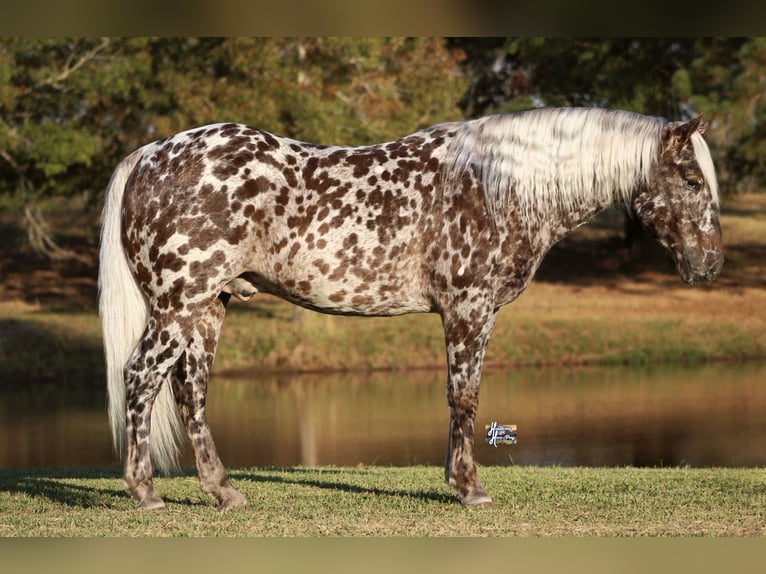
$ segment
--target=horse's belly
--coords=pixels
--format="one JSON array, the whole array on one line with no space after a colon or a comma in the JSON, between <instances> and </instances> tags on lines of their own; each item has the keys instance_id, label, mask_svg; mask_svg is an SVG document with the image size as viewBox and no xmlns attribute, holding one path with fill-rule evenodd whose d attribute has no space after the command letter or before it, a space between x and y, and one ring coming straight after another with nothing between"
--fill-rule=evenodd
<instances>
[{"instance_id":1,"label":"horse's belly","mask_svg":"<svg viewBox=\"0 0 766 574\"><path fill-rule=\"evenodd\" d=\"M363 241L354 244L355 234L339 233L336 240L328 237L326 245L309 247L305 245L291 252L288 247L269 257L257 257L243 275L260 291L271 293L306 307L328 313L354 315L396 315L429 311L432 307L423 276L421 258L411 236L393 251L376 246L368 249Z\"/></svg>"},{"instance_id":2,"label":"horse's belly","mask_svg":"<svg viewBox=\"0 0 766 574\"><path fill-rule=\"evenodd\" d=\"M393 316L414 313L429 312L432 307L429 303L420 298L405 296L397 296L353 295L346 299L335 300L339 298L334 296L335 292L328 295L322 293L314 295L308 295L293 292L291 295L283 297L299 305L322 313L357 316Z\"/></svg>"},{"instance_id":3,"label":"horse's belly","mask_svg":"<svg viewBox=\"0 0 766 574\"><path fill-rule=\"evenodd\" d=\"M245 272L241 276L248 280L258 291L272 294L307 308L326 313L346 315L381 316L388 316L430 311L432 306L428 297L424 295L418 282L406 277L380 276L376 279L360 277L343 281L311 273L269 273Z\"/></svg>"}]
</instances>

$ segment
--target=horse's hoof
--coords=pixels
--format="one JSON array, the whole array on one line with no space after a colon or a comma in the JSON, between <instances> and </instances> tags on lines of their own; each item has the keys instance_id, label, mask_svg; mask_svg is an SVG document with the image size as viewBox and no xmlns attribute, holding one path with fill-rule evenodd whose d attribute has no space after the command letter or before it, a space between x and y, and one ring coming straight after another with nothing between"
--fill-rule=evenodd
<instances>
[{"instance_id":1,"label":"horse's hoof","mask_svg":"<svg viewBox=\"0 0 766 574\"><path fill-rule=\"evenodd\" d=\"M164 501L157 495L150 495L143 498L139 503L138 508L142 510L153 510L164 509L165 507Z\"/></svg>"},{"instance_id":2,"label":"horse's hoof","mask_svg":"<svg viewBox=\"0 0 766 574\"><path fill-rule=\"evenodd\" d=\"M231 495L220 501L219 505L219 509L224 510L243 509L249 507L246 499L242 494L235 490Z\"/></svg>"},{"instance_id":3,"label":"horse's hoof","mask_svg":"<svg viewBox=\"0 0 766 574\"><path fill-rule=\"evenodd\" d=\"M459 497L461 504L465 506L481 506L494 504L488 493L484 489L480 488Z\"/></svg>"}]
</instances>

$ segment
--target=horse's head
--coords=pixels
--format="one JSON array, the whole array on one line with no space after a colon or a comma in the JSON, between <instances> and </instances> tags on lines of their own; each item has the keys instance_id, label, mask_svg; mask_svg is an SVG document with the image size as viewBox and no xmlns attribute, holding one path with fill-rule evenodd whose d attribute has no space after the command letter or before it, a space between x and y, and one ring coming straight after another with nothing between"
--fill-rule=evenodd
<instances>
[{"instance_id":1,"label":"horse's head","mask_svg":"<svg viewBox=\"0 0 766 574\"><path fill-rule=\"evenodd\" d=\"M648 184L637 191L632 198L633 211L645 226L650 230L676 263L677 271L683 282L691 284L708 283L715 279L721 271L724 262L722 238L719 220L719 209L717 183L712 161L708 148L702 137L706 125L701 123L701 115L687 123L667 123L662 129L658 161L653 168Z\"/></svg>"}]
</instances>

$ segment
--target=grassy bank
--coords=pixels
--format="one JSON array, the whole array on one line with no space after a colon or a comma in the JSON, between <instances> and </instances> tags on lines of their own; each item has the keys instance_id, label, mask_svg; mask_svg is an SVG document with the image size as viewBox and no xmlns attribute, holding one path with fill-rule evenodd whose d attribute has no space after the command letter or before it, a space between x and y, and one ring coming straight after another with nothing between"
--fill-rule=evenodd
<instances>
[{"instance_id":1,"label":"grassy bank","mask_svg":"<svg viewBox=\"0 0 766 574\"><path fill-rule=\"evenodd\" d=\"M676 363L766 358L766 290L746 287L737 290L667 287L660 291L654 283L623 284L620 289L596 286L579 289L543 283L534 284L520 300L502 311L487 353L488 367L543 365ZM232 305L222 336L215 367L216 374L255 370L259 372L433 368L444 368L444 345L440 322L435 314L389 318L348 318L323 315L301 310L265 295L255 302ZM99 322L94 312L74 311L63 313L40 306L18 303L0 303L0 380L8 384L39 380L68 384L100 384L104 377Z\"/></svg>"},{"instance_id":2,"label":"grassy bank","mask_svg":"<svg viewBox=\"0 0 766 574\"><path fill-rule=\"evenodd\" d=\"M714 290L700 291L666 286L660 291L656 284L622 284L620 288L597 286L578 289L544 283L533 284L517 302L502 310L487 353L487 364L497 366L561 365L570 364L635 364L665 362L695 362L766 357L766 317L761 310L766 308L766 291L748 288L735 293ZM444 344L439 318L432 315L366 319L331 317L298 310L299 320L294 319L295 310L281 302L268 301L248 306L243 304L233 306L222 337L217 366L221 371L258 366L266 370L383 369L441 367L444 363Z\"/></svg>"},{"instance_id":3,"label":"grassy bank","mask_svg":"<svg viewBox=\"0 0 766 574\"><path fill-rule=\"evenodd\" d=\"M766 534L766 475L762 469L609 469L505 467L482 467L482 479L496 502L490 507L462 509L442 483L442 470L434 467L388 468L293 468L241 469L231 471L233 482L251 502L248 510L222 513L199 490L194 476L158 478L156 483L168 506L164 512L142 512L135 510L133 501L122 491L120 478L113 471L57 470L0 470L0 536L503 536L761 536Z\"/></svg>"}]
</instances>

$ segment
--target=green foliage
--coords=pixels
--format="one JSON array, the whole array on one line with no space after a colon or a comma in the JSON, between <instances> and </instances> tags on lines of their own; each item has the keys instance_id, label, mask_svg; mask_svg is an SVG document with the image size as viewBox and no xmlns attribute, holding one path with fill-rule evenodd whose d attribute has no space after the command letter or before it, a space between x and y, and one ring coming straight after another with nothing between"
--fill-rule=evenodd
<instances>
[{"instance_id":1,"label":"green foliage","mask_svg":"<svg viewBox=\"0 0 766 574\"><path fill-rule=\"evenodd\" d=\"M223 121L245 122L286 136L322 143L363 144L395 138L424 126L461 117L520 110L542 105L596 105L622 108L679 119L702 111L711 123L709 137L726 189L761 187L766 177L766 109L763 96L766 79L766 40L762 38L454 38L326 38L0 38L0 195L22 194L25 205L46 196L84 195L96 203L115 165L122 157L143 143L201 124Z\"/></svg>"},{"instance_id":2,"label":"green foliage","mask_svg":"<svg viewBox=\"0 0 766 574\"><path fill-rule=\"evenodd\" d=\"M743 188L749 189L761 187L766 179L766 101L763 90L766 85L766 38L757 38L744 43L736 53L736 63L733 73L729 73L726 77L727 82L720 105L720 117L722 125L721 142L732 179L746 178Z\"/></svg>"},{"instance_id":3,"label":"green foliage","mask_svg":"<svg viewBox=\"0 0 766 574\"><path fill-rule=\"evenodd\" d=\"M22 191L27 204L41 197L83 194L96 202L118 160L143 143L202 124L224 121L244 122L284 135L323 143L358 144L398 137L425 125L460 118L457 102L465 87L458 65L458 55L446 49L442 39L366 38L218 38L52 39L0 38L0 195Z\"/></svg>"},{"instance_id":4,"label":"green foliage","mask_svg":"<svg viewBox=\"0 0 766 574\"><path fill-rule=\"evenodd\" d=\"M129 106L125 106L142 87L151 71L143 54L144 41L108 39L43 39L5 38L0 41L0 77L3 81L0 90L0 193L9 194L22 191L28 204L43 196L69 196L82 193L93 194L104 187L108 164L113 167L116 156L126 150L116 142L134 143L141 135L133 133L137 122Z\"/></svg>"},{"instance_id":5,"label":"green foliage","mask_svg":"<svg viewBox=\"0 0 766 574\"><path fill-rule=\"evenodd\" d=\"M24 144L19 149L23 151L28 159L48 178L64 173L70 165L79 164L88 167L93 156L100 151L100 138L82 129L67 127L53 120L44 119L37 123L28 122L21 126L19 133L21 139Z\"/></svg>"},{"instance_id":6,"label":"green foliage","mask_svg":"<svg viewBox=\"0 0 766 574\"><path fill-rule=\"evenodd\" d=\"M495 110L515 109L519 107L514 101L531 101L537 105L556 106L593 106L612 107L638 111L644 113L671 116L678 115L680 101L671 95L671 78L680 65L691 57L694 40L666 38L642 39L620 38L595 39L591 38L532 38L508 39L503 45L494 47L495 58L492 64L503 87L485 107L475 110L480 113Z\"/></svg>"}]
</instances>

